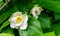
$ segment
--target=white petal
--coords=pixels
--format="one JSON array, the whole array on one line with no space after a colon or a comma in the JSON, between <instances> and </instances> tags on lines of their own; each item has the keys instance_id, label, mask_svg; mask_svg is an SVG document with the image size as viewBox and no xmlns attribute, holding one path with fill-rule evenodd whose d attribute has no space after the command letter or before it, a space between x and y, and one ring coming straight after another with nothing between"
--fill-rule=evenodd
<instances>
[{"instance_id":1,"label":"white petal","mask_svg":"<svg viewBox=\"0 0 60 36\"><path fill-rule=\"evenodd\" d=\"M10 26L11 28L15 28L15 24L13 23L11 23Z\"/></svg>"},{"instance_id":2,"label":"white petal","mask_svg":"<svg viewBox=\"0 0 60 36\"><path fill-rule=\"evenodd\" d=\"M20 27L21 30L26 30L28 25L26 22L24 25L23 23Z\"/></svg>"},{"instance_id":3,"label":"white petal","mask_svg":"<svg viewBox=\"0 0 60 36\"><path fill-rule=\"evenodd\" d=\"M26 23L28 21L28 17L25 13L23 16L23 23Z\"/></svg>"},{"instance_id":4,"label":"white petal","mask_svg":"<svg viewBox=\"0 0 60 36\"><path fill-rule=\"evenodd\" d=\"M31 10L31 14L36 18L38 18L38 15L42 14L41 13L40 7L36 7L36 6ZM37 10L37 15L36 13Z\"/></svg>"},{"instance_id":5,"label":"white petal","mask_svg":"<svg viewBox=\"0 0 60 36\"><path fill-rule=\"evenodd\" d=\"M17 17L12 17L8 20L11 22L15 22L15 21Z\"/></svg>"},{"instance_id":6,"label":"white petal","mask_svg":"<svg viewBox=\"0 0 60 36\"><path fill-rule=\"evenodd\" d=\"M38 18L38 15L32 15L36 18Z\"/></svg>"},{"instance_id":7,"label":"white petal","mask_svg":"<svg viewBox=\"0 0 60 36\"><path fill-rule=\"evenodd\" d=\"M36 18L38 18L38 15L34 12L32 12L32 15Z\"/></svg>"},{"instance_id":8,"label":"white petal","mask_svg":"<svg viewBox=\"0 0 60 36\"><path fill-rule=\"evenodd\" d=\"M22 15L22 12L15 12L15 14L14 12L12 16L16 16L14 17Z\"/></svg>"},{"instance_id":9,"label":"white petal","mask_svg":"<svg viewBox=\"0 0 60 36\"><path fill-rule=\"evenodd\" d=\"M18 26L22 25L22 23L15 23L16 26Z\"/></svg>"},{"instance_id":10,"label":"white petal","mask_svg":"<svg viewBox=\"0 0 60 36\"><path fill-rule=\"evenodd\" d=\"M27 25L28 17L25 13L23 16L23 21L21 26L20 27L21 30L25 30L27 28L28 24Z\"/></svg>"},{"instance_id":11,"label":"white petal","mask_svg":"<svg viewBox=\"0 0 60 36\"><path fill-rule=\"evenodd\" d=\"M36 18L38 18L38 16L33 16Z\"/></svg>"},{"instance_id":12,"label":"white petal","mask_svg":"<svg viewBox=\"0 0 60 36\"><path fill-rule=\"evenodd\" d=\"M37 11L38 13L37 12L38 16L41 12L42 11L38 8L40 7L35 7L33 12Z\"/></svg>"},{"instance_id":13,"label":"white petal","mask_svg":"<svg viewBox=\"0 0 60 36\"><path fill-rule=\"evenodd\" d=\"M16 26L15 29L18 29L18 26Z\"/></svg>"}]
</instances>

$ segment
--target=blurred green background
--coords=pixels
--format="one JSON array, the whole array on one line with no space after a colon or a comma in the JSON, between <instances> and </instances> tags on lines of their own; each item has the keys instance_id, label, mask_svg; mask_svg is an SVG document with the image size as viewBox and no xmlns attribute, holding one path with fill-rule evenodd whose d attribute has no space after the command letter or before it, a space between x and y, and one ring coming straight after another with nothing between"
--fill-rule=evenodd
<instances>
[{"instance_id":1,"label":"blurred green background","mask_svg":"<svg viewBox=\"0 0 60 36\"><path fill-rule=\"evenodd\" d=\"M1 10L0 11L0 36L60 36L60 0L10 0L10 2ZM10 22L8 20L14 12L16 12L17 11L22 11L23 13L27 12L29 17L28 24L29 26L27 30L23 31L19 29L14 29L10 28L10 24L9 26ZM30 10L34 7L35 4L37 4L44 9L39 16L39 18L37 19L35 18L30 14ZM0 8L4 5L5 1L6 0L0 0Z\"/></svg>"}]
</instances>

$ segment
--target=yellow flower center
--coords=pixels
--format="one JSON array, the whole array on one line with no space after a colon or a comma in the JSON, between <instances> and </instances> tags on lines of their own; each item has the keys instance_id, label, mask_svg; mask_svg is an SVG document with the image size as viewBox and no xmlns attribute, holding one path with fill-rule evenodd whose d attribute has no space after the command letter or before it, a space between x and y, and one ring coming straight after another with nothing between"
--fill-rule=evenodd
<instances>
[{"instance_id":1,"label":"yellow flower center","mask_svg":"<svg viewBox=\"0 0 60 36\"><path fill-rule=\"evenodd\" d=\"M21 23L23 20L23 16L21 15L22 16L17 16L17 19L14 21L17 23Z\"/></svg>"}]
</instances>

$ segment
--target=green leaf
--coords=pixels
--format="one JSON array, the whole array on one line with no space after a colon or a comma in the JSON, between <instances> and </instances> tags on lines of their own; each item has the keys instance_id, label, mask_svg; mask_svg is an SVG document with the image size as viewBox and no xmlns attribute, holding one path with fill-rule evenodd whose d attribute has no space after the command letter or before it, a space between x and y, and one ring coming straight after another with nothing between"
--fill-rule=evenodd
<instances>
[{"instance_id":1,"label":"green leaf","mask_svg":"<svg viewBox=\"0 0 60 36\"><path fill-rule=\"evenodd\" d=\"M23 31L23 30L18 29L18 31L20 35L21 36L43 36L43 32L42 31L40 22L38 20L31 16L29 16L28 25L28 26L27 30Z\"/></svg>"},{"instance_id":2,"label":"green leaf","mask_svg":"<svg viewBox=\"0 0 60 36\"><path fill-rule=\"evenodd\" d=\"M44 36L55 36L55 33L53 32L47 32L49 33L45 33Z\"/></svg>"},{"instance_id":3,"label":"green leaf","mask_svg":"<svg viewBox=\"0 0 60 36\"><path fill-rule=\"evenodd\" d=\"M14 34L13 29L12 29L8 27L8 28L3 29L1 34L0 35L1 36L14 36Z\"/></svg>"},{"instance_id":4,"label":"green leaf","mask_svg":"<svg viewBox=\"0 0 60 36\"><path fill-rule=\"evenodd\" d=\"M50 28L51 21L50 20L50 19L47 14L43 13L42 12L38 19L40 22L43 28Z\"/></svg>"},{"instance_id":5,"label":"green leaf","mask_svg":"<svg viewBox=\"0 0 60 36\"><path fill-rule=\"evenodd\" d=\"M60 13L60 4L58 4L58 2L50 0L44 0L46 1L42 0L38 0L40 1L36 0L36 2L35 3L40 5L40 6L44 8L55 12Z\"/></svg>"},{"instance_id":6,"label":"green leaf","mask_svg":"<svg viewBox=\"0 0 60 36\"><path fill-rule=\"evenodd\" d=\"M0 24L3 22L5 22L3 21L10 17L13 13L17 11L17 8L16 7L12 7L12 8L5 10L4 12L0 17Z\"/></svg>"},{"instance_id":7,"label":"green leaf","mask_svg":"<svg viewBox=\"0 0 60 36\"><path fill-rule=\"evenodd\" d=\"M60 34L60 24L52 24L52 30L54 30L57 36L59 36Z\"/></svg>"},{"instance_id":8,"label":"green leaf","mask_svg":"<svg viewBox=\"0 0 60 36\"><path fill-rule=\"evenodd\" d=\"M0 28L0 31L5 27L11 23L7 20L7 22L6 20Z\"/></svg>"},{"instance_id":9,"label":"green leaf","mask_svg":"<svg viewBox=\"0 0 60 36\"><path fill-rule=\"evenodd\" d=\"M54 13L54 16L55 20L60 20L60 13Z\"/></svg>"},{"instance_id":10,"label":"green leaf","mask_svg":"<svg viewBox=\"0 0 60 36\"><path fill-rule=\"evenodd\" d=\"M1 33L0 36L14 36L14 35L7 33Z\"/></svg>"}]
</instances>

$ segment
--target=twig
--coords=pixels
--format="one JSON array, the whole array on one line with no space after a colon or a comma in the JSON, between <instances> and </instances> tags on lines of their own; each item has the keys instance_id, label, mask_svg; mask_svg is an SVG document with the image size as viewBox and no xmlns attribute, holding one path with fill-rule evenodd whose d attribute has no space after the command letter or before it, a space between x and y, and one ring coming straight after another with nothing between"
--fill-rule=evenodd
<instances>
[{"instance_id":1,"label":"twig","mask_svg":"<svg viewBox=\"0 0 60 36\"><path fill-rule=\"evenodd\" d=\"M0 8L0 12L10 1L11 0L6 0L6 1Z\"/></svg>"}]
</instances>

